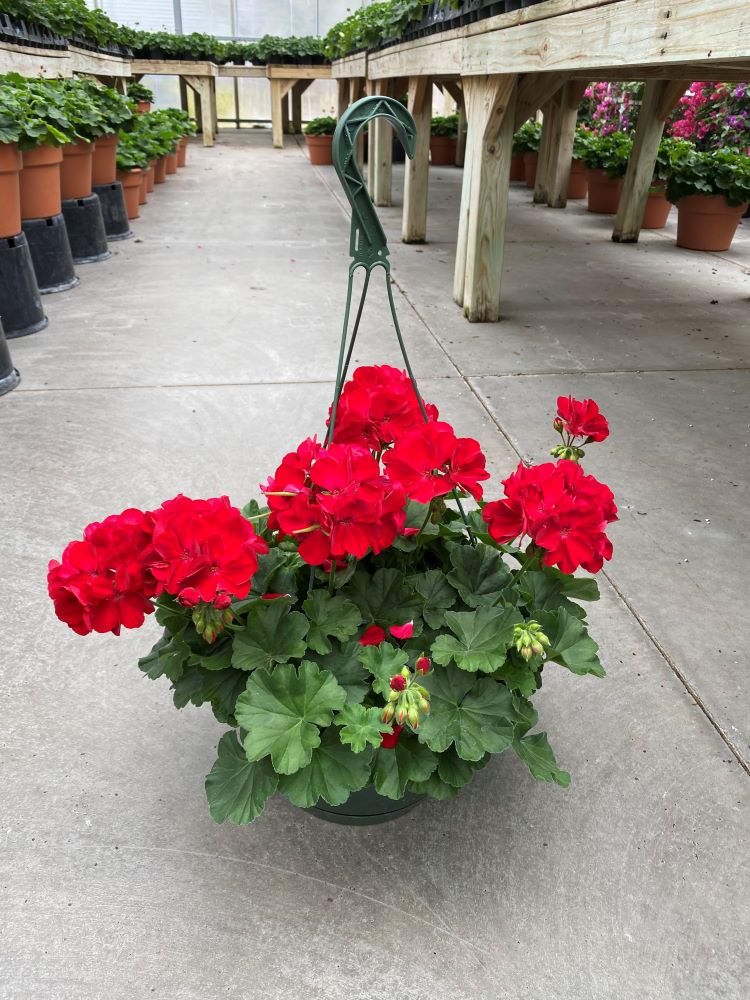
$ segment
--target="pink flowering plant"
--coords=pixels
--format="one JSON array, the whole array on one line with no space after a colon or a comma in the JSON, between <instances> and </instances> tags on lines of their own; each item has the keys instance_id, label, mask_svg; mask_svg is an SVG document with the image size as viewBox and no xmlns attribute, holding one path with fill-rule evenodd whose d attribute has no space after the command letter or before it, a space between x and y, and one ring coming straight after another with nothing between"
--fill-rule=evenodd
<instances>
[{"instance_id":1,"label":"pink flowering plant","mask_svg":"<svg viewBox=\"0 0 750 1000\"><path fill-rule=\"evenodd\" d=\"M591 82L584 91L584 96L579 108L578 120L581 125L596 135L607 136L613 133L628 133L633 131L636 125L643 92L643 84L635 82Z\"/></svg>"},{"instance_id":2,"label":"pink flowering plant","mask_svg":"<svg viewBox=\"0 0 750 1000\"><path fill-rule=\"evenodd\" d=\"M671 117L668 130L674 138L690 140L699 151L707 152L727 149L745 154L750 154L750 94L746 83L710 83L695 81L680 101L678 107Z\"/></svg>"},{"instance_id":3,"label":"pink flowering plant","mask_svg":"<svg viewBox=\"0 0 750 1000\"><path fill-rule=\"evenodd\" d=\"M284 457L262 487L263 498L239 510L225 497L199 501L179 495L150 511L130 509L90 525L49 567L48 586L58 616L80 635L140 627L152 613L163 632L139 666L149 679L166 679L177 707L208 704L225 731L205 787L213 819L245 824L259 816L270 796L279 791L298 807L339 806L368 785L386 799L400 800L410 793L442 800L454 797L493 756L510 748L537 779L568 786L570 776L558 765L532 702L546 669L561 667L579 675L604 675L582 602L598 599L595 575L613 553L606 529L618 516L612 492L580 465L588 446L608 438L609 425L594 401L560 397L553 429L560 435L549 462L519 466L504 482L502 496L485 501L489 473L478 441L458 435L432 405L419 398L406 373L384 365L359 368L344 386L324 442L311 436Z\"/></svg>"}]
</instances>

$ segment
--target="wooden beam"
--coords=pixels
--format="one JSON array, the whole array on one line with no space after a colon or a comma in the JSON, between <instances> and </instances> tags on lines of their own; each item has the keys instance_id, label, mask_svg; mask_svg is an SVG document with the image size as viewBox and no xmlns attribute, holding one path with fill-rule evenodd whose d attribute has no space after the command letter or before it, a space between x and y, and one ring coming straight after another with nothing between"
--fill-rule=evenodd
<instances>
[{"instance_id":1,"label":"wooden beam","mask_svg":"<svg viewBox=\"0 0 750 1000\"><path fill-rule=\"evenodd\" d=\"M459 81L441 80L441 85L444 89L454 101L458 110L463 105L463 96Z\"/></svg>"},{"instance_id":2,"label":"wooden beam","mask_svg":"<svg viewBox=\"0 0 750 1000\"><path fill-rule=\"evenodd\" d=\"M654 168L666 118L689 86L689 82L651 80L646 83L632 150L615 219L612 238L616 242L637 242L640 232L643 215L653 178Z\"/></svg>"},{"instance_id":3,"label":"wooden beam","mask_svg":"<svg viewBox=\"0 0 750 1000\"><path fill-rule=\"evenodd\" d=\"M561 106L561 96L558 92L546 102L542 109L543 121L533 199L534 203L547 204L551 180L550 176L553 162L557 156L556 140L559 133L559 121Z\"/></svg>"},{"instance_id":4,"label":"wooden beam","mask_svg":"<svg viewBox=\"0 0 750 1000\"><path fill-rule=\"evenodd\" d=\"M341 118L345 112L349 105L349 80L344 78L339 78L337 81L337 118Z\"/></svg>"},{"instance_id":5,"label":"wooden beam","mask_svg":"<svg viewBox=\"0 0 750 1000\"><path fill-rule=\"evenodd\" d=\"M431 127L432 105L432 82L430 77L416 76L409 79L408 92L408 108L415 122L416 130L415 156L411 159L407 158L405 167L404 196L402 227L402 239L404 243L424 243L426 236L426 227L429 167L429 146Z\"/></svg>"},{"instance_id":6,"label":"wooden beam","mask_svg":"<svg viewBox=\"0 0 750 1000\"><path fill-rule=\"evenodd\" d=\"M187 84L196 92L196 109L201 108L197 117L202 133L203 146L213 147L216 127L213 110L213 97L211 76L192 76L185 78Z\"/></svg>"},{"instance_id":7,"label":"wooden beam","mask_svg":"<svg viewBox=\"0 0 750 1000\"><path fill-rule=\"evenodd\" d=\"M270 81L271 97L272 137L272 144L274 148L283 148L283 137L284 133L282 104L283 96L282 91L283 81L276 79Z\"/></svg>"},{"instance_id":8,"label":"wooden beam","mask_svg":"<svg viewBox=\"0 0 750 1000\"><path fill-rule=\"evenodd\" d=\"M326 65L314 66L282 65L270 65L266 67L266 74L269 79L282 79L294 81L305 79L309 80L322 79L330 79L332 75L330 66Z\"/></svg>"},{"instance_id":9,"label":"wooden beam","mask_svg":"<svg viewBox=\"0 0 750 1000\"><path fill-rule=\"evenodd\" d=\"M456 150L455 165L459 167L463 167L465 162L467 134L467 122L463 96L458 111L458 124Z\"/></svg>"},{"instance_id":10,"label":"wooden beam","mask_svg":"<svg viewBox=\"0 0 750 1000\"><path fill-rule=\"evenodd\" d=\"M530 73L519 79L515 114L514 117L516 129L539 109L544 107L554 95L560 91L568 78L567 74L551 73Z\"/></svg>"},{"instance_id":11,"label":"wooden beam","mask_svg":"<svg viewBox=\"0 0 750 1000\"><path fill-rule=\"evenodd\" d=\"M390 124L381 118L375 120L371 134L370 143L370 155L369 159L373 166L372 182L370 192L376 206L390 206L392 202L392 153L394 132ZM379 96L391 96L391 81L381 80L375 82L375 93Z\"/></svg>"},{"instance_id":12,"label":"wooden beam","mask_svg":"<svg viewBox=\"0 0 750 1000\"><path fill-rule=\"evenodd\" d=\"M305 79L294 82L291 92L291 115L292 125L294 133L298 134L302 134L302 118L301 101L303 93L309 88L313 81L309 79Z\"/></svg>"},{"instance_id":13,"label":"wooden beam","mask_svg":"<svg viewBox=\"0 0 750 1000\"><path fill-rule=\"evenodd\" d=\"M547 180L548 194L548 206L556 208L564 208L567 203L567 194L571 168L578 109L586 84L580 81L569 81L564 85L560 98L560 106L557 113L554 138L550 155Z\"/></svg>"},{"instance_id":14,"label":"wooden beam","mask_svg":"<svg viewBox=\"0 0 750 1000\"><path fill-rule=\"evenodd\" d=\"M498 320L505 224L507 208L517 76L511 74L502 76L467 77L463 82L468 121L467 159L464 171L454 287L454 296L470 321L493 321Z\"/></svg>"}]
</instances>

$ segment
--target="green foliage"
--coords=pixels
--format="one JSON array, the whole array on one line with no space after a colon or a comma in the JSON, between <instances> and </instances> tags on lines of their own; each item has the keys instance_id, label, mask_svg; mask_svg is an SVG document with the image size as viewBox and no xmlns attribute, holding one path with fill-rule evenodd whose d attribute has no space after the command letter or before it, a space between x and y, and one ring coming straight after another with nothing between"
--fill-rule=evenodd
<instances>
[{"instance_id":1,"label":"green foliage","mask_svg":"<svg viewBox=\"0 0 750 1000\"><path fill-rule=\"evenodd\" d=\"M513 154L518 155L528 152L538 152L541 138L542 125L534 119L530 119L524 123L520 127L514 134L512 149Z\"/></svg>"},{"instance_id":2,"label":"green foliage","mask_svg":"<svg viewBox=\"0 0 750 1000\"><path fill-rule=\"evenodd\" d=\"M350 745L354 752L359 753L369 744L375 747L379 747L384 733L391 733L391 725L382 722L381 717L382 713L381 709L376 707L366 708L362 705L349 703L337 714L334 720L337 725L341 726L340 739L342 743Z\"/></svg>"},{"instance_id":3,"label":"green foliage","mask_svg":"<svg viewBox=\"0 0 750 1000\"><path fill-rule=\"evenodd\" d=\"M329 116L322 116L313 119L306 123L303 129L305 134L314 136L325 135L333 135L337 125L337 119Z\"/></svg>"},{"instance_id":4,"label":"green foliage","mask_svg":"<svg viewBox=\"0 0 750 1000\"><path fill-rule=\"evenodd\" d=\"M371 683L374 692L381 695L387 695L390 689L389 683L394 674L399 673L408 661L408 655L405 650L396 648L388 642L384 642L376 646L367 646L362 648L359 654L359 660L363 665L373 676Z\"/></svg>"},{"instance_id":5,"label":"green foliage","mask_svg":"<svg viewBox=\"0 0 750 1000\"><path fill-rule=\"evenodd\" d=\"M403 735L394 748L380 748L375 752L372 772L373 782L378 793L388 798L399 799L403 797L408 782L421 782L427 780L437 767L438 759L434 753L414 737Z\"/></svg>"},{"instance_id":6,"label":"green foliage","mask_svg":"<svg viewBox=\"0 0 750 1000\"><path fill-rule=\"evenodd\" d=\"M304 660L297 669L291 664L276 667L272 672L264 669L255 671L249 679L246 690L238 699L235 712L238 724L248 731L244 747L249 760L258 760L270 754L275 772L281 774L291 774L310 763L312 750L320 744L320 728L331 724L335 712L343 708L347 695L329 672L320 670L317 665Z\"/></svg>"},{"instance_id":7,"label":"green foliage","mask_svg":"<svg viewBox=\"0 0 750 1000\"><path fill-rule=\"evenodd\" d=\"M334 727L323 732L319 746L312 750L310 763L291 774L282 774L279 778L279 790L296 805L305 808L313 806L320 798L334 806L343 804L353 792L369 783L372 751L356 752L341 743Z\"/></svg>"},{"instance_id":8,"label":"green foliage","mask_svg":"<svg viewBox=\"0 0 750 1000\"><path fill-rule=\"evenodd\" d=\"M138 82L134 81L128 83L127 90L127 94L130 99L137 102L142 102L153 103L154 99L154 95L152 91L144 85Z\"/></svg>"},{"instance_id":9,"label":"green foliage","mask_svg":"<svg viewBox=\"0 0 750 1000\"><path fill-rule=\"evenodd\" d=\"M276 789L278 782L278 777L267 760L252 762L248 760L234 733L229 731L221 738L218 748L218 758L206 779L205 785L211 817L220 824L228 819L238 825L250 823L263 811L266 802Z\"/></svg>"},{"instance_id":10,"label":"green foliage","mask_svg":"<svg viewBox=\"0 0 750 1000\"><path fill-rule=\"evenodd\" d=\"M625 175L633 143L632 135L622 132L614 132L604 136L581 132L579 138L579 145L580 157L589 169L603 169L610 178L619 178Z\"/></svg>"},{"instance_id":11,"label":"green foliage","mask_svg":"<svg viewBox=\"0 0 750 1000\"><path fill-rule=\"evenodd\" d=\"M448 574L448 581L458 592L464 603L472 607L495 604L511 578L511 572L498 551L486 545L469 546L451 542L448 546L453 571Z\"/></svg>"},{"instance_id":12,"label":"green foliage","mask_svg":"<svg viewBox=\"0 0 750 1000\"><path fill-rule=\"evenodd\" d=\"M340 596L332 596L325 591L319 590L312 592L303 604L303 609L310 623L307 639L308 646L316 652L323 654L331 652L332 647L329 637L333 637L343 642L355 634L362 620L359 610L353 603Z\"/></svg>"},{"instance_id":13,"label":"green foliage","mask_svg":"<svg viewBox=\"0 0 750 1000\"><path fill-rule=\"evenodd\" d=\"M453 635L440 635L432 646L432 657L436 663L446 665L453 662L464 671L491 673L503 665L513 638L514 626L522 621L520 613L514 608L497 609L485 606L471 612L446 612L445 622Z\"/></svg>"},{"instance_id":14,"label":"green foliage","mask_svg":"<svg viewBox=\"0 0 750 1000\"><path fill-rule=\"evenodd\" d=\"M682 198L693 195L719 195L724 197L730 206L737 206L750 202L750 157L742 153L726 150L703 152L694 149L690 143L684 142L675 145L670 152L670 163L666 190L667 198L675 204Z\"/></svg>"},{"instance_id":15,"label":"green foliage","mask_svg":"<svg viewBox=\"0 0 750 1000\"><path fill-rule=\"evenodd\" d=\"M306 647L305 639L310 623L301 613L291 611L288 602L280 599L269 602L258 601L249 611L245 627L235 635L234 643L233 666L242 670L253 670L264 666L269 667L275 663L285 663L292 659L298 659L305 655Z\"/></svg>"},{"instance_id":16,"label":"green foliage","mask_svg":"<svg viewBox=\"0 0 750 1000\"><path fill-rule=\"evenodd\" d=\"M442 136L450 138L456 138L458 134L458 114L454 113L446 116L433 116L431 122L431 136Z\"/></svg>"},{"instance_id":17,"label":"green foliage","mask_svg":"<svg viewBox=\"0 0 750 1000\"><path fill-rule=\"evenodd\" d=\"M543 732L523 737L513 742L513 750L527 766L532 776L539 780L548 782L553 781L562 787L567 788L570 783L570 774L558 768L554 754L549 744L546 733Z\"/></svg>"}]
</instances>

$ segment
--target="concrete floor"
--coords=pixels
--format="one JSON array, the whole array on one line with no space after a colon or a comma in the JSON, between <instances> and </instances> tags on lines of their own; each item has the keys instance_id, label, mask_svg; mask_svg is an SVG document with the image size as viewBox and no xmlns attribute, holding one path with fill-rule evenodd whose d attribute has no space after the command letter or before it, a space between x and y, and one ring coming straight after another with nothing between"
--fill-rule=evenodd
<instances>
[{"instance_id":1,"label":"concrete floor","mask_svg":"<svg viewBox=\"0 0 750 1000\"><path fill-rule=\"evenodd\" d=\"M393 825L359 829L325 825L277 797L251 828L213 825L202 786L222 730L207 709L173 710L165 682L146 682L134 664L158 629L80 639L55 620L44 590L45 563L88 522L129 505L153 506L178 492L246 501L288 448L323 424L335 364L346 274L349 226L332 169L313 170L296 144L275 152L266 134L247 134L190 150L190 165L156 194L134 226L138 240L114 245L110 262L80 267L81 287L46 299L50 328L10 345L24 382L1 402L3 633L0 832L0 996L5 1000L214 1000L391 1000L745 1000L750 992L750 799L750 698L747 613L748 386L750 238L743 232L729 254L703 255L675 249L672 228L627 247L609 242L611 219L532 206L525 188L512 191L502 323L469 326L450 300L460 170L432 170L428 245L401 246L398 207L381 212L391 243L401 322L425 393L462 432L482 439L494 475L505 476L522 456L544 459L556 394L593 395L611 420L612 438L591 450L587 467L614 487L623 518L612 530L616 551L592 617L609 676L603 680L551 673L539 701L541 720L573 782L570 791L536 783L509 754L496 759L455 801L425 804ZM383 310L371 308L357 360L398 362Z\"/></svg>"}]
</instances>

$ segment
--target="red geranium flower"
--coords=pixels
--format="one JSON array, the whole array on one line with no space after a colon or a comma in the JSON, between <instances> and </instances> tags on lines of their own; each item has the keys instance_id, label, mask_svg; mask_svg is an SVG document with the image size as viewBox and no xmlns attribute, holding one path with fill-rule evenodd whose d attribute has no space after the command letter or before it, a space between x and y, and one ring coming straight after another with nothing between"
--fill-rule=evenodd
<instances>
[{"instance_id":1,"label":"red geranium flower","mask_svg":"<svg viewBox=\"0 0 750 1000\"><path fill-rule=\"evenodd\" d=\"M417 397L407 373L387 365L375 366L365 366L358 368L344 386L339 400L333 438L334 442L360 445L378 453L391 444L423 418ZM425 407L430 420L438 420L438 411L434 405L426 403Z\"/></svg>"},{"instance_id":2,"label":"red geranium flower","mask_svg":"<svg viewBox=\"0 0 750 1000\"><path fill-rule=\"evenodd\" d=\"M94 631L120 633L121 627L137 629L154 609L149 598L155 594L158 585L150 572L152 521L151 514L135 509L128 509L122 513L88 525L84 532L84 540L71 542L63 553L61 562L52 559L48 568L48 592L54 603L57 616L79 634L84 635Z\"/></svg>"},{"instance_id":3,"label":"red geranium flower","mask_svg":"<svg viewBox=\"0 0 750 1000\"><path fill-rule=\"evenodd\" d=\"M383 748L394 748L398 743L403 727L402 725L394 725L391 732L382 734L382 737L380 746Z\"/></svg>"},{"instance_id":4,"label":"red geranium flower","mask_svg":"<svg viewBox=\"0 0 750 1000\"><path fill-rule=\"evenodd\" d=\"M595 443L605 440L609 434L608 420L600 413L598 404L591 399L578 400L571 396L559 396L557 402L558 407L557 412L563 423L563 428L574 437L586 437Z\"/></svg>"},{"instance_id":5,"label":"red geranium flower","mask_svg":"<svg viewBox=\"0 0 750 1000\"><path fill-rule=\"evenodd\" d=\"M258 555L268 551L268 546L236 507L232 507L227 496L205 500L195 500L179 495L153 512L154 524L152 543L156 556L150 568L159 585L157 593L166 592L178 598L184 590L197 591L201 601L213 603L219 594L228 594L237 598L245 598L250 590L251 580L258 567Z\"/></svg>"},{"instance_id":6,"label":"red geranium flower","mask_svg":"<svg viewBox=\"0 0 750 1000\"><path fill-rule=\"evenodd\" d=\"M545 565L557 565L563 573L572 573L580 566L591 572L597 572L612 555L612 545L605 533L607 524L617 519L617 510L611 490L592 476L586 475L580 465L566 459L556 464L548 463L529 468L522 465L504 482L506 497L485 505L482 514L491 536L503 544L526 534L545 551L542 558Z\"/></svg>"},{"instance_id":7,"label":"red geranium flower","mask_svg":"<svg viewBox=\"0 0 750 1000\"><path fill-rule=\"evenodd\" d=\"M363 646L375 645L379 645L385 641L386 637L386 633L384 629L377 625L373 624L367 628L359 640L359 644Z\"/></svg>"},{"instance_id":8,"label":"red geranium flower","mask_svg":"<svg viewBox=\"0 0 750 1000\"><path fill-rule=\"evenodd\" d=\"M485 457L477 441L470 438L457 438L452 427L443 421L423 424L399 438L391 451L385 453L383 460L390 478L402 485L410 499L427 504L434 498L448 494L455 488L463 489L478 500L482 498L482 488L478 483L489 478L485 465Z\"/></svg>"}]
</instances>

